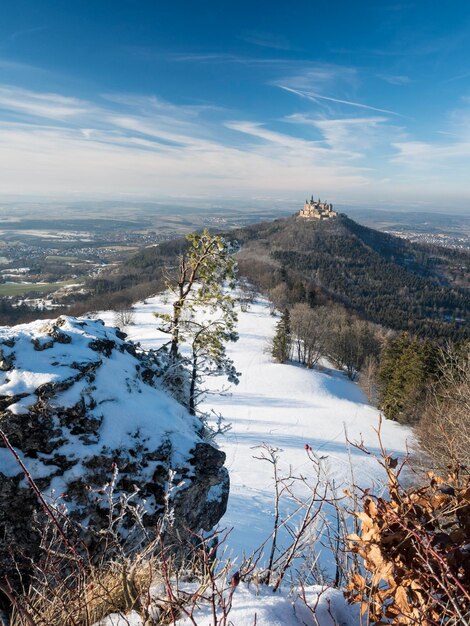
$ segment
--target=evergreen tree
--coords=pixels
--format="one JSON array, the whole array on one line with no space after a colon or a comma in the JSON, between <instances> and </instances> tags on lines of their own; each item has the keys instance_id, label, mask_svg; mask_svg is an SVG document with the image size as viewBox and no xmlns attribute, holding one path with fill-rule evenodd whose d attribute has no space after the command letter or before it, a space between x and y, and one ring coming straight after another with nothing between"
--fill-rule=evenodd
<instances>
[{"instance_id":1,"label":"evergreen tree","mask_svg":"<svg viewBox=\"0 0 470 626\"><path fill-rule=\"evenodd\" d=\"M273 338L272 347L272 355L274 359L280 363L284 363L289 359L291 351L291 336L290 317L289 310L286 308L283 313L280 320L276 326L276 332Z\"/></svg>"},{"instance_id":2,"label":"evergreen tree","mask_svg":"<svg viewBox=\"0 0 470 626\"><path fill-rule=\"evenodd\" d=\"M172 276L167 276L166 285L169 292L175 295L170 314L154 314L162 323L159 329L170 334L170 367L175 371L189 365L189 389L186 393L188 409L192 415L196 414L197 401L203 393L200 384L204 376L225 374L231 382L238 383L238 375L231 359L227 356L225 345L227 341L236 341L238 337L235 328L237 317L234 306L237 300L227 291L235 286L236 263L231 253L231 247L221 236L211 235L206 228L201 234L192 234L187 236L188 246L184 253L180 255L177 269ZM189 344L191 351L190 358L183 358L180 354L179 347L181 342Z\"/></svg>"},{"instance_id":3,"label":"evergreen tree","mask_svg":"<svg viewBox=\"0 0 470 626\"><path fill-rule=\"evenodd\" d=\"M238 385L240 373L236 371L233 361L226 353L226 343L238 341L238 335L235 329L237 319L233 299L225 298L218 305L218 317L214 319L204 319L200 321L194 320L188 323L191 329L190 385L188 407L190 414L195 415L198 401L205 391L200 385L203 379L208 376L216 376L225 375L230 382Z\"/></svg>"},{"instance_id":4,"label":"evergreen tree","mask_svg":"<svg viewBox=\"0 0 470 626\"><path fill-rule=\"evenodd\" d=\"M222 236L211 235L206 228L201 234L193 233L187 236L188 246L185 252L179 256L177 268L172 274L168 275L165 282L167 290L175 296L172 306L172 314L155 314L163 323L160 330L171 334L170 347L170 353L172 360L177 360L180 341L184 340L184 333L188 326L185 322L185 318L189 319L196 310L200 309L215 310L224 298L230 297L224 291L225 287L232 289L235 285L236 262L231 254L232 250L230 246Z\"/></svg>"},{"instance_id":5,"label":"evergreen tree","mask_svg":"<svg viewBox=\"0 0 470 626\"><path fill-rule=\"evenodd\" d=\"M380 389L380 407L387 418L406 423L415 422L419 418L429 383L437 376L437 349L430 341L422 341L406 333L403 333L385 347L382 353L379 375Z\"/></svg>"}]
</instances>

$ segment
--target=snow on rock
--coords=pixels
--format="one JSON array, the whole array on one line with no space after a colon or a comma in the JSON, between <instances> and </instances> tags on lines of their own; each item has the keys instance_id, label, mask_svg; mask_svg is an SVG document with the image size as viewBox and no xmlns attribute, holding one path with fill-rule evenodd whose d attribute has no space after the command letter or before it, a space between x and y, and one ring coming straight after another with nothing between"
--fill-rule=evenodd
<instances>
[{"instance_id":1,"label":"snow on rock","mask_svg":"<svg viewBox=\"0 0 470 626\"><path fill-rule=\"evenodd\" d=\"M96 501L96 491L111 479L114 467L118 472L114 494L138 492L135 502L141 503L145 509L144 523L153 528L164 511L170 510L174 526L210 530L225 511L228 493L228 474L223 466L225 454L203 439L201 423L173 398L161 382L162 370L161 356L151 351L144 351L126 339L126 335L115 328L106 327L102 321L61 317L53 321L40 321L9 328L0 328L0 425L44 495L51 502L60 497L74 517L100 528L106 521L106 503ZM11 537L27 546L34 540L31 534L31 515L38 504L11 452L0 446L0 530L4 557Z\"/></svg>"}]
</instances>

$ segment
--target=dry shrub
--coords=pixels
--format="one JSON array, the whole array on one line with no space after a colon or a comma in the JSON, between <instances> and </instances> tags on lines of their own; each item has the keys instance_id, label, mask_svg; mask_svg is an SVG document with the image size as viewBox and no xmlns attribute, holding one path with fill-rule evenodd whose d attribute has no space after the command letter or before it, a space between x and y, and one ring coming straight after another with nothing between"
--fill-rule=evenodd
<instances>
[{"instance_id":1,"label":"dry shrub","mask_svg":"<svg viewBox=\"0 0 470 626\"><path fill-rule=\"evenodd\" d=\"M84 571L72 570L68 575L56 576L52 579L50 575L39 580L33 581L25 595L15 603L10 626L90 626L111 613L116 612L128 613L134 609L144 613L146 607L142 607L142 598L148 598L151 584L156 582L157 570L155 560L136 557L131 561L116 563L111 563L106 566L88 568Z\"/></svg>"},{"instance_id":2,"label":"dry shrub","mask_svg":"<svg viewBox=\"0 0 470 626\"><path fill-rule=\"evenodd\" d=\"M437 471L444 472L450 463L470 467L470 343L459 349L451 348L443 349L439 357L441 374L439 381L435 384L429 395L429 399L420 422L417 428L417 433L420 447L432 462Z\"/></svg>"},{"instance_id":3,"label":"dry shrub","mask_svg":"<svg viewBox=\"0 0 470 626\"><path fill-rule=\"evenodd\" d=\"M157 537L142 549L129 555L124 554L114 538L106 538L106 550L98 555L89 553L83 545L80 553L70 548L59 533L48 534L42 548L43 556L32 564L32 573L14 587L8 579L0 585L0 591L9 599L12 609L9 626L95 626L111 614L120 616L120 622L129 623L128 616L138 614L146 626L175 625L180 618L186 616L197 626L194 614L201 602L212 604L214 612L213 626L227 626L235 586L227 583L228 572L232 565L230 561L222 562L215 553L228 536L215 532L207 537L188 530L188 538L184 539L177 533L165 533L160 529L156 529Z\"/></svg>"},{"instance_id":4,"label":"dry shrub","mask_svg":"<svg viewBox=\"0 0 470 626\"><path fill-rule=\"evenodd\" d=\"M361 603L361 614L368 618L368 622L376 625L399 624L429 626L470 624L470 480L468 474L462 477L458 471L451 472L446 481L429 472L427 484L405 490L400 486L395 469L397 462L389 456L384 458L388 481L386 497L372 497L364 493L363 511L356 514L362 524L359 534L350 535L351 548L364 562L365 576L357 572L352 575L348 589L349 601Z\"/></svg>"}]
</instances>

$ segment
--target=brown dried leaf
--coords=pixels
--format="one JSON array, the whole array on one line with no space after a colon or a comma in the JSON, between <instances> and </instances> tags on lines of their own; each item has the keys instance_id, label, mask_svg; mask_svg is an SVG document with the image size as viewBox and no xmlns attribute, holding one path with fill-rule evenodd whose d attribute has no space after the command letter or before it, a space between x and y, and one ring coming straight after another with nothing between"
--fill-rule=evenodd
<instances>
[{"instance_id":1,"label":"brown dried leaf","mask_svg":"<svg viewBox=\"0 0 470 626\"><path fill-rule=\"evenodd\" d=\"M384 560L380 548L376 545L372 545L368 552L368 560L373 564L375 568L379 570L384 564Z\"/></svg>"},{"instance_id":2,"label":"brown dried leaf","mask_svg":"<svg viewBox=\"0 0 470 626\"><path fill-rule=\"evenodd\" d=\"M410 611L410 606L408 600L407 593L406 589L402 586L398 586L395 591L395 600L396 604L399 608L404 614L408 614Z\"/></svg>"},{"instance_id":3,"label":"brown dried leaf","mask_svg":"<svg viewBox=\"0 0 470 626\"><path fill-rule=\"evenodd\" d=\"M361 591L365 589L366 583L365 578L361 575L358 573L354 573L351 579L351 582L356 589L361 590Z\"/></svg>"},{"instance_id":4,"label":"brown dried leaf","mask_svg":"<svg viewBox=\"0 0 470 626\"><path fill-rule=\"evenodd\" d=\"M374 518L377 516L378 510L376 505L372 499L368 498L367 497L364 501L364 510L370 518Z\"/></svg>"}]
</instances>

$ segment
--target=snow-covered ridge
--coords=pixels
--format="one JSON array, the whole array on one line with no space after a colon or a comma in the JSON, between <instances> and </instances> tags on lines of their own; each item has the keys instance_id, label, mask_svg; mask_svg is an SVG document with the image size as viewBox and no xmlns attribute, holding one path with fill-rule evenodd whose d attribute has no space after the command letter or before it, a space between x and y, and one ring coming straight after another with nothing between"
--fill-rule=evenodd
<instances>
[{"instance_id":1,"label":"snow-covered ridge","mask_svg":"<svg viewBox=\"0 0 470 626\"><path fill-rule=\"evenodd\" d=\"M149 444L161 440L162 436L172 434L178 436L178 453L182 458L187 455L201 424L170 396L158 383L161 370L157 355L140 352L137 345L125 340L126 335L116 328L105 327L103 321L62 317L50 322L39 321L10 328L0 328L0 369L0 394L10 413L25 416L46 392L51 408L72 409L81 404L87 411L87 417L100 423L101 435L110 447L118 447L127 443L128 437L138 430L143 438L149 438ZM78 434L78 440L85 440L87 454L95 449L89 438Z\"/></svg>"},{"instance_id":2,"label":"snow-covered ridge","mask_svg":"<svg viewBox=\"0 0 470 626\"><path fill-rule=\"evenodd\" d=\"M228 476L223 464L226 455L203 440L201 423L172 397L161 381L164 362L157 353L141 349L116 328L106 327L101 320L61 317L52 321L41 321L0 330L0 425L19 454L46 497L55 498L62 495L73 515L92 521L97 517L87 486L99 488L109 480L115 466L119 470L116 492L133 490L135 484L139 490L139 498L145 507L148 525L154 525L171 498L175 516L183 525L196 529L212 527L224 511L228 492ZM9 508L0 505L0 528L21 522L20 518L11 521L10 509L22 506L22 497L27 497L28 489L20 468L8 449L0 447L0 495Z\"/></svg>"}]
</instances>

